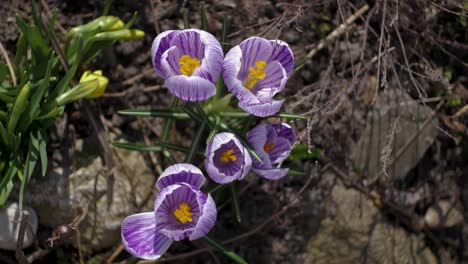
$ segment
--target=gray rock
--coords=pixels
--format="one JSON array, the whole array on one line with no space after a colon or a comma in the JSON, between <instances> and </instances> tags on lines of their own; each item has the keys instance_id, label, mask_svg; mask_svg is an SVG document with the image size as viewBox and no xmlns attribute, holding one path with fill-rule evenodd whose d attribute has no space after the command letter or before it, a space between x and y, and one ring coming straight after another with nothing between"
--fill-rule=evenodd
<instances>
[{"instance_id":1,"label":"gray rock","mask_svg":"<svg viewBox=\"0 0 468 264\"><path fill-rule=\"evenodd\" d=\"M136 206L146 201L141 211L150 211L153 200L151 196L154 190L154 177L146 165L142 153L113 148L114 172L115 183L113 189L113 201L110 207L107 206L107 181L103 172L104 167L101 158L97 156L96 146L99 144L93 138L82 141L78 140L75 146L76 151L73 160L79 169L61 168L56 168L43 177L34 177L37 181L30 184L29 201L38 213L42 224L51 228L55 228L63 224L71 223L75 217L77 207L88 207L86 216L79 226L82 250L87 251L99 250L113 246L120 241L120 226L123 218L137 211ZM145 200L149 196L148 202Z\"/></svg>"},{"instance_id":2,"label":"gray rock","mask_svg":"<svg viewBox=\"0 0 468 264\"><path fill-rule=\"evenodd\" d=\"M365 130L360 139L358 145L353 152L352 157L354 163L369 179L374 180L380 178L385 175L393 179L404 179L409 171L414 168L434 141L438 133L438 131L433 121L428 120L432 113L431 109L416 102L409 95L402 91L394 89L387 89L379 95L373 110L369 114Z\"/></svg>"},{"instance_id":3,"label":"gray rock","mask_svg":"<svg viewBox=\"0 0 468 264\"><path fill-rule=\"evenodd\" d=\"M409 234L402 228L393 226L384 222L375 205L359 192L339 186L334 186L327 207L334 216L323 219L319 231L309 241L303 263L309 264L332 263L362 263L364 259L369 263L437 263L436 257L429 249L424 247L423 241L415 235Z\"/></svg>"},{"instance_id":4,"label":"gray rock","mask_svg":"<svg viewBox=\"0 0 468 264\"><path fill-rule=\"evenodd\" d=\"M17 244L21 218L21 214L18 203L12 202L13 203L8 203L0 209L0 249L9 250L15 250ZM26 248L32 245L34 241L38 226L38 219L35 211L31 208L23 205L23 209L29 213L28 224L25 235L23 241L23 248Z\"/></svg>"}]
</instances>

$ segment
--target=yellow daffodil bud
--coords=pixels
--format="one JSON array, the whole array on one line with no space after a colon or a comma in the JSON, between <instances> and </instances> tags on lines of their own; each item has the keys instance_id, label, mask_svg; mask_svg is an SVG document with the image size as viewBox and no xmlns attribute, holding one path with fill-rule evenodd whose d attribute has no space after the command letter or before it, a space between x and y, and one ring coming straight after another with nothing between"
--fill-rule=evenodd
<instances>
[{"instance_id":1,"label":"yellow daffodil bud","mask_svg":"<svg viewBox=\"0 0 468 264\"><path fill-rule=\"evenodd\" d=\"M112 41L123 40L130 40L139 39L143 37L144 37L145 33L143 31L135 29L119 29L121 30L111 31L99 33L93 36L92 39L93 41L114 40Z\"/></svg>"},{"instance_id":2,"label":"yellow daffodil bud","mask_svg":"<svg viewBox=\"0 0 468 264\"><path fill-rule=\"evenodd\" d=\"M98 86L94 91L84 97L87 98L95 98L99 97L103 95L108 85L109 81L107 77L103 76L102 71L103 70L98 70L91 73L91 71L87 71L83 73L82 77L80 79L80 83L89 81L94 80L98 80Z\"/></svg>"},{"instance_id":3,"label":"yellow daffodil bud","mask_svg":"<svg viewBox=\"0 0 468 264\"><path fill-rule=\"evenodd\" d=\"M64 105L82 98L95 98L99 97L103 95L107 87L108 83L108 78L102 75L102 70L92 72L87 70L80 79L79 84L74 87L66 92L60 95L56 99L56 106L62 106Z\"/></svg>"},{"instance_id":4,"label":"yellow daffodil bud","mask_svg":"<svg viewBox=\"0 0 468 264\"><path fill-rule=\"evenodd\" d=\"M113 31L121 29L124 25L123 21L118 18L119 17L111 16L101 16L91 21L86 24L72 28L69 33L70 36L75 36L79 34L96 31L96 33L111 31Z\"/></svg>"}]
</instances>

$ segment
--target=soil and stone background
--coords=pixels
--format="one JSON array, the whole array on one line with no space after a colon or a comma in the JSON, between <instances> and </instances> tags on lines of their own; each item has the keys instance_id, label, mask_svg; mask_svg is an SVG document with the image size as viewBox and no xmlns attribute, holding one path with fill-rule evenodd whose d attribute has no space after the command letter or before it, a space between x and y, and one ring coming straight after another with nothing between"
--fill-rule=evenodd
<instances>
[{"instance_id":1,"label":"soil and stone background","mask_svg":"<svg viewBox=\"0 0 468 264\"><path fill-rule=\"evenodd\" d=\"M303 176L289 176L279 181L266 181L252 174L240 184L242 223L237 223L230 203L219 203L219 220L211 234L251 263L468 263L468 106L468 2L453 0L440 1L424 0L354 0L278 1L221 0L204 2L208 18L208 30L219 38L224 14L228 14L229 28L226 45L230 47L253 35L289 42L297 60L305 63L292 76L280 97L286 98L283 110L303 114L308 120L295 122L300 141L321 153L317 158L291 162L287 166L307 173ZM49 130L49 168L46 177L35 177L28 187L26 201L34 217L37 233L26 238L33 245L24 252L38 263L97 263L134 263L138 261L120 248L120 222L126 215L150 209L155 192L153 185L155 178L168 164L156 153L132 152L102 145L97 135L104 132L109 139L150 144L160 140L164 120L156 118L136 118L117 115L118 110L132 108L161 108L170 106L172 97L152 69L149 50L154 36L166 30L183 28L182 13L187 10L191 26L199 28L201 2L152 0L138 1L114 0L110 13L128 22L134 11L139 12L135 26L147 33L143 40L118 43L89 65L89 69L102 69L110 81L106 94L93 102L71 105L57 124ZM188 263L230 263L228 259L201 241L185 241L174 244L159 262ZM41 2L59 10L58 23L65 29L87 22L100 15L105 1L70 1L50 0ZM14 17L16 13L26 17L32 12L26 1L3 0L0 6L0 40L12 56L18 32ZM178 120L171 129L170 142L189 146L191 137L196 129L194 122ZM15 263L14 246L0 244L0 262ZM98 134L83 109L91 109L103 129ZM218 202L229 200L228 193L218 192L215 198ZM58 227L78 226L57 236ZM110 204L107 193L113 184L113 199ZM114 183L109 185L108 173L113 173ZM56 36L64 37L58 26ZM183 155L174 153L178 160L183 160ZM194 164L202 166L203 160L196 160ZM0 218L9 213L2 209Z\"/></svg>"}]
</instances>

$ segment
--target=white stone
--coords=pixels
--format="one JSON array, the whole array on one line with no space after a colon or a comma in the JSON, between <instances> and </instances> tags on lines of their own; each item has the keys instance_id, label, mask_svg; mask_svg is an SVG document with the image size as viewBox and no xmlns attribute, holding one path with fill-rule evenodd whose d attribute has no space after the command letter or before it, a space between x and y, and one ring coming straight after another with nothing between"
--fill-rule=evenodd
<instances>
[{"instance_id":1,"label":"white stone","mask_svg":"<svg viewBox=\"0 0 468 264\"><path fill-rule=\"evenodd\" d=\"M20 227L20 216L19 205L15 202L4 204L4 206L0 209L0 249L9 250L15 250L16 248L18 235ZM24 206L23 209L28 211L29 215L28 222L28 227L27 227L23 242L23 248L26 248L32 245L35 239L35 235L37 231L38 225L38 220L37 216L35 212L32 208Z\"/></svg>"}]
</instances>

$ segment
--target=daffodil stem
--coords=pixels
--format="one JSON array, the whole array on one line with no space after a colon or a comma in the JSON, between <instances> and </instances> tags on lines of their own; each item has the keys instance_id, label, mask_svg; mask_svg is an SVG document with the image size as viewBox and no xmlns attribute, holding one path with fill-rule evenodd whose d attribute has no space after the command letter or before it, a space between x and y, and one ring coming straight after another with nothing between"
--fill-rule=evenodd
<instances>
[{"instance_id":1,"label":"daffodil stem","mask_svg":"<svg viewBox=\"0 0 468 264\"><path fill-rule=\"evenodd\" d=\"M245 260L234 252L228 249L227 249L222 245L216 241L211 238L207 236L203 237L206 242L207 242L215 248L220 251L225 255L238 264L248 264Z\"/></svg>"},{"instance_id":2,"label":"daffodil stem","mask_svg":"<svg viewBox=\"0 0 468 264\"><path fill-rule=\"evenodd\" d=\"M235 183L231 183L230 186L231 193L232 195L234 211L235 211L236 219L238 223L241 223L241 218L239 201L236 188L235 185Z\"/></svg>"}]
</instances>

